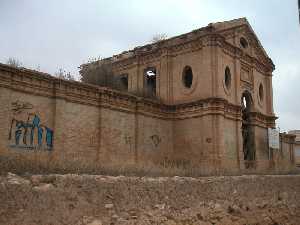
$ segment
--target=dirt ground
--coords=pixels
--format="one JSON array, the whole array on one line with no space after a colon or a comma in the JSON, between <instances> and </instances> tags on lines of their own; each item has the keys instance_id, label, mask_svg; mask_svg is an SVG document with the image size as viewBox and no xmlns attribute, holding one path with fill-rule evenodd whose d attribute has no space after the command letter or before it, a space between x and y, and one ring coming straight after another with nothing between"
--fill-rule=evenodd
<instances>
[{"instance_id":1,"label":"dirt ground","mask_svg":"<svg viewBox=\"0 0 300 225\"><path fill-rule=\"evenodd\" d=\"M8 172L7 176L0 176L0 224L11 225L59 225L63 224L82 225L99 225L136 224L141 225L154 224L177 225L217 225L221 224L234 225L240 224L251 225L300 225L300 175L277 175L269 176L255 175L224 177L186 178L181 177L161 178L115 177L96 175L31 175L21 177Z\"/></svg>"}]
</instances>

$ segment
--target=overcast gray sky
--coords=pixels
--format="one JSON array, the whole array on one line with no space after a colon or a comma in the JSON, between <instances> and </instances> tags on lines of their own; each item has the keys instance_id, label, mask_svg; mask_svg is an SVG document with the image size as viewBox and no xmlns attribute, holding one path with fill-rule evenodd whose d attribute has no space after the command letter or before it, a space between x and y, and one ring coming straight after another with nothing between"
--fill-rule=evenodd
<instances>
[{"instance_id":1,"label":"overcast gray sky","mask_svg":"<svg viewBox=\"0 0 300 225\"><path fill-rule=\"evenodd\" d=\"M223 21L246 16L258 37L276 66L273 79L275 114L281 118L277 122L281 130L300 129L300 27L297 13L297 0L251 0L246 1L232 0L107 0L0 0L0 61L5 63L8 57L14 57L20 60L25 67L38 68L42 71L54 74L60 67L78 76L78 66L92 57L106 57L148 42L155 33L166 33L169 37L187 32L205 26L211 22Z\"/></svg>"}]
</instances>

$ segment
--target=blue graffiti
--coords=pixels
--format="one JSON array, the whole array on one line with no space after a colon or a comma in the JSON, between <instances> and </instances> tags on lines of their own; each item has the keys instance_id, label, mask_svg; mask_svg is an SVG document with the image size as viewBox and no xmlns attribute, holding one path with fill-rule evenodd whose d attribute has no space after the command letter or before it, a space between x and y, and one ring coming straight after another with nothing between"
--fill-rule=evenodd
<instances>
[{"instance_id":1,"label":"blue graffiti","mask_svg":"<svg viewBox=\"0 0 300 225\"><path fill-rule=\"evenodd\" d=\"M17 128L15 132L15 139L16 145L19 145L22 132L22 128L24 127L23 122L19 122L19 120L16 124L16 128Z\"/></svg>"},{"instance_id":2,"label":"blue graffiti","mask_svg":"<svg viewBox=\"0 0 300 225\"><path fill-rule=\"evenodd\" d=\"M38 127L38 145L41 146L42 144L43 133L43 129L44 128Z\"/></svg>"},{"instance_id":3,"label":"blue graffiti","mask_svg":"<svg viewBox=\"0 0 300 225\"><path fill-rule=\"evenodd\" d=\"M53 144L53 130L52 130L47 127L46 128L46 142L48 147L52 148Z\"/></svg>"},{"instance_id":4,"label":"blue graffiti","mask_svg":"<svg viewBox=\"0 0 300 225\"><path fill-rule=\"evenodd\" d=\"M51 151L53 146L53 130L48 127L41 124L41 120L37 115L33 114L29 114L26 122L14 119L11 121L11 125L9 135L9 140L13 141L12 147L32 149L45 149ZM28 137L29 139L29 145L28 142ZM14 139L12 138L14 134Z\"/></svg>"}]
</instances>

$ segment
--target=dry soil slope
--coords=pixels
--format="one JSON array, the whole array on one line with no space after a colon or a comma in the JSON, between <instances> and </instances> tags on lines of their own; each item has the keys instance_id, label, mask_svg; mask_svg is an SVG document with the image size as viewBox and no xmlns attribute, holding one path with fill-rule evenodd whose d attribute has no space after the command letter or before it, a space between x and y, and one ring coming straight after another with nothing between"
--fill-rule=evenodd
<instances>
[{"instance_id":1,"label":"dry soil slope","mask_svg":"<svg viewBox=\"0 0 300 225\"><path fill-rule=\"evenodd\" d=\"M291 224L300 225L300 175L264 176L248 176L193 178L183 178L179 177L165 178L112 177L96 175L55 175L41 176L37 175L20 177L13 174L9 174L0 178L0 224L44 225L69 224L79 225L88 224L92 225L133 224L166 224L170 225L181 224L226 224L230 225L239 224L259 224L268 225Z\"/></svg>"}]
</instances>

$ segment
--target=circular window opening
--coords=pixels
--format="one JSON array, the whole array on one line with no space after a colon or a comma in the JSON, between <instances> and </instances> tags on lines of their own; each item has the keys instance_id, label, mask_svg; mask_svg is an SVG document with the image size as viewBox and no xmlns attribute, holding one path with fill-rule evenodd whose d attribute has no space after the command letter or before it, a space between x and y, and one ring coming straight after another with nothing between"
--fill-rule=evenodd
<instances>
[{"instance_id":1,"label":"circular window opening","mask_svg":"<svg viewBox=\"0 0 300 225\"><path fill-rule=\"evenodd\" d=\"M240 37L240 44L245 50L248 46L248 43L246 39L242 37L241 39Z\"/></svg>"},{"instance_id":2,"label":"circular window opening","mask_svg":"<svg viewBox=\"0 0 300 225\"><path fill-rule=\"evenodd\" d=\"M182 76L184 86L187 88L191 88L193 80L193 75L192 70L190 66L186 66L183 71L183 78Z\"/></svg>"},{"instance_id":3,"label":"circular window opening","mask_svg":"<svg viewBox=\"0 0 300 225\"><path fill-rule=\"evenodd\" d=\"M231 85L231 73L229 67L226 67L225 71L225 75L224 79L225 81L225 85L227 89L230 89Z\"/></svg>"},{"instance_id":4,"label":"circular window opening","mask_svg":"<svg viewBox=\"0 0 300 225\"><path fill-rule=\"evenodd\" d=\"M262 84L260 84L259 89L259 95L260 101L263 101L264 96L264 92Z\"/></svg>"}]
</instances>

